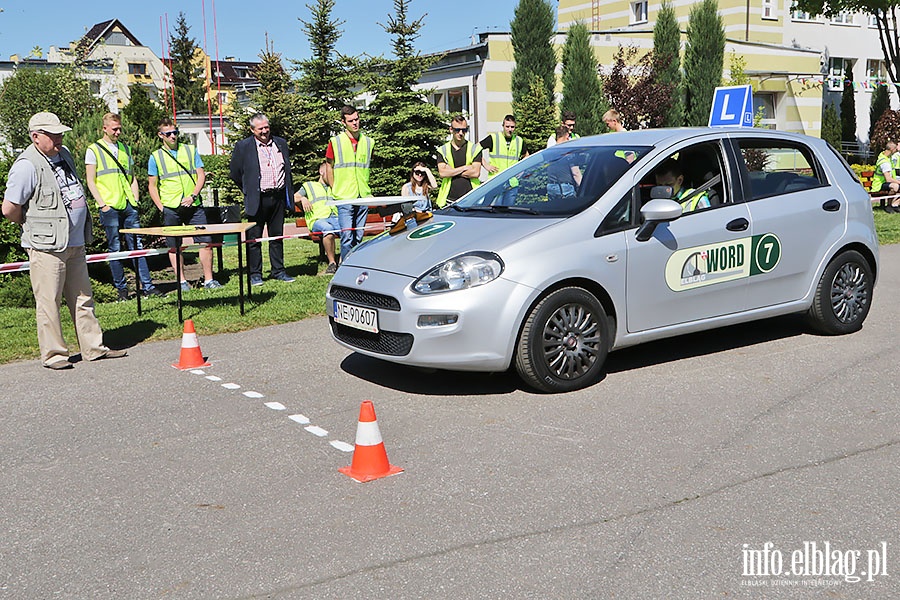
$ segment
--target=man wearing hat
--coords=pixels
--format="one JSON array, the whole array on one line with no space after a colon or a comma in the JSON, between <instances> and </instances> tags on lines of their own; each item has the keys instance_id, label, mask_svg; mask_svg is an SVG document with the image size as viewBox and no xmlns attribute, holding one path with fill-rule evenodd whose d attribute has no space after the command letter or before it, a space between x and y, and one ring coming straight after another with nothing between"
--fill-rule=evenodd
<instances>
[{"instance_id":1,"label":"man wearing hat","mask_svg":"<svg viewBox=\"0 0 900 600\"><path fill-rule=\"evenodd\" d=\"M89 361L126 356L125 350L111 350L103 344L103 334L94 312L93 296L85 255L85 244L92 242L91 221L84 190L77 176L72 156L62 144L63 133L71 130L54 113L42 112L30 117L29 128L32 144L17 158L9 172L7 186L2 205L2 213L5 218L22 226L21 244L29 256L32 287L35 298L37 330L42 362L45 367L55 370L72 368L60 321L60 300L64 298L74 322L82 357Z\"/></svg>"}]
</instances>

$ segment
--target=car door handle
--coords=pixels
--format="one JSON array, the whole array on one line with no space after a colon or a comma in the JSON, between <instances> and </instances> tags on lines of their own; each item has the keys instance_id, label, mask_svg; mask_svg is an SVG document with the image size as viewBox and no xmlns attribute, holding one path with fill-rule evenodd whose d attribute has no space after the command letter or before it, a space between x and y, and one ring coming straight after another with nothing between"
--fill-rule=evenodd
<instances>
[{"instance_id":1,"label":"car door handle","mask_svg":"<svg viewBox=\"0 0 900 600\"><path fill-rule=\"evenodd\" d=\"M745 218L741 217L733 220L726 225L726 229L730 231L745 231L749 226L749 221Z\"/></svg>"},{"instance_id":2,"label":"car door handle","mask_svg":"<svg viewBox=\"0 0 900 600\"><path fill-rule=\"evenodd\" d=\"M841 205L839 201L835 199L832 199L825 202L821 207L826 211L833 212L840 211Z\"/></svg>"}]
</instances>

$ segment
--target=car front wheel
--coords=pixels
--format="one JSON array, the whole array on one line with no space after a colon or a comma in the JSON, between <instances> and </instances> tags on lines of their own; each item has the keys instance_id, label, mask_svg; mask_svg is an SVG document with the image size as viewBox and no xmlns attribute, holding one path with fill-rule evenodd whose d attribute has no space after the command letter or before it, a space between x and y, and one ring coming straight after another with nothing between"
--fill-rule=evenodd
<instances>
[{"instance_id":1,"label":"car front wheel","mask_svg":"<svg viewBox=\"0 0 900 600\"><path fill-rule=\"evenodd\" d=\"M826 268L818 284L813 302L807 316L811 326L819 332L831 335L847 334L860 330L871 306L874 282L871 268L865 258L858 251L848 250L835 257Z\"/></svg>"},{"instance_id":2,"label":"car front wheel","mask_svg":"<svg viewBox=\"0 0 900 600\"><path fill-rule=\"evenodd\" d=\"M584 388L598 381L608 352L609 344L609 320L600 302L589 291L576 287L568 287L554 291L538 302L526 319L517 347L516 368L521 378L528 384L542 392L564 392Z\"/></svg>"}]
</instances>

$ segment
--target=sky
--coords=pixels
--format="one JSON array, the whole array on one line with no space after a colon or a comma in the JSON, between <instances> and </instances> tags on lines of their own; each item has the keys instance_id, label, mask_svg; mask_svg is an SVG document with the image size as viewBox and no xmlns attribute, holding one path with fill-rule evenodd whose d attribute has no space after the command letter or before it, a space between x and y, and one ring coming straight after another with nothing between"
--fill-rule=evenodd
<instances>
[{"instance_id":1,"label":"sky","mask_svg":"<svg viewBox=\"0 0 900 600\"><path fill-rule=\"evenodd\" d=\"M219 59L232 57L236 60L255 61L265 46L266 36L285 60L309 58L309 41L302 31L300 19L311 21L310 11L306 6L315 0L265 0L260 3L232 0L206 0L157 0L153 2L132 2L108 3L95 0L0 0L0 60L8 60L11 54L27 55L37 45L46 53L50 46L65 46L84 35L94 24L116 18L144 45L150 47L158 56L162 55L161 28L168 19L169 31L173 31L180 10L185 13L191 36L215 59L217 38ZM425 14L424 25L416 42L416 49L423 54L470 45L473 34L489 31L508 32L518 0L412 0L408 9L408 20L414 20ZM386 24L394 9L393 0L337 0L332 17L344 22L336 50L347 55L369 54L391 56L390 38L377 23ZM204 45L204 10L206 29Z\"/></svg>"}]
</instances>

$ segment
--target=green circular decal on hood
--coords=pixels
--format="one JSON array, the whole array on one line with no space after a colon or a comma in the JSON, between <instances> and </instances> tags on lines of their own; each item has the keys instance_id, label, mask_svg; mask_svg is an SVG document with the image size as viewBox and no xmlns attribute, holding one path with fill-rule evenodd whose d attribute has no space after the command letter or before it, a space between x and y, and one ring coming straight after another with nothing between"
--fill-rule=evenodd
<instances>
[{"instance_id":1,"label":"green circular decal on hood","mask_svg":"<svg viewBox=\"0 0 900 600\"><path fill-rule=\"evenodd\" d=\"M413 240L423 239L437 235L446 231L455 225L455 223L451 221L447 221L448 222L432 223L428 224L413 231L408 235L408 239Z\"/></svg>"}]
</instances>

